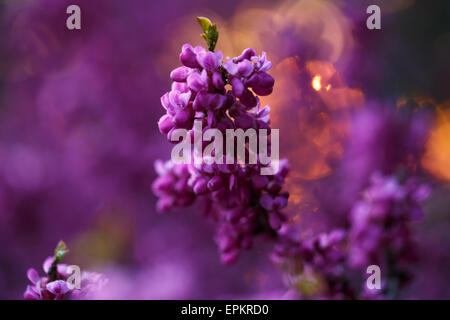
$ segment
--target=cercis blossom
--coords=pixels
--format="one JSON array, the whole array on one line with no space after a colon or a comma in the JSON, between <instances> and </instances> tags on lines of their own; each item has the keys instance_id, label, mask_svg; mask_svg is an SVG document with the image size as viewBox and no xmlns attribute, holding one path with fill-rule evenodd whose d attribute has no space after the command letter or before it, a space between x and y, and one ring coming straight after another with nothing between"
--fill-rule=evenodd
<instances>
[{"instance_id":1,"label":"cercis blossom","mask_svg":"<svg viewBox=\"0 0 450 320\"><path fill-rule=\"evenodd\" d=\"M225 161L221 164L208 162L185 164L158 161L155 166L159 176L152 185L153 192L160 198L157 205L158 210L163 211L178 207L189 205L197 199L204 202L205 214L215 222L216 230L215 239L221 255L222 262L226 264L234 262L237 258L240 250L251 248L254 236L262 233L273 237L287 218L281 211L287 205L289 194L281 190L289 169L285 159L275 165L279 168L274 175L260 176L260 167L273 165L271 163L263 165L259 160L256 164L239 164L237 160L232 164ZM194 47L186 43L182 48L180 55L181 66L171 72L170 76L173 81L170 91L162 95L161 102L166 112L158 122L159 130L170 140L175 129L187 129L189 134L194 135L194 121L201 121L203 133L209 129L217 129L225 135L227 129L266 129L270 137L269 105L262 107L258 96L268 95L273 91L274 79L266 72L272 67L264 52L259 56L253 48L245 49L240 56L224 59L221 51L212 51L200 46ZM250 152L247 147L246 153Z\"/></svg>"},{"instance_id":2,"label":"cercis blossom","mask_svg":"<svg viewBox=\"0 0 450 320\"><path fill-rule=\"evenodd\" d=\"M421 203L429 197L430 189L428 185L422 184L413 178L409 178L402 184L394 176L386 176L376 173L371 178L371 184L365 191L362 199L355 204L350 214L349 248L351 265L356 268L367 266L372 264L383 265L395 263L405 265L413 261L415 248L411 230L411 223L422 218L423 214Z\"/></svg>"},{"instance_id":3,"label":"cercis blossom","mask_svg":"<svg viewBox=\"0 0 450 320\"><path fill-rule=\"evenodd\" d=\"M241 56L223 62L223 56L220 51L214 52L208 51L204 48L199 46L194 48L188 44L184 44L180 56L180 60L184 65L173 70L170 75L173 82L170 91L161 97L161 102L167 113L159 121L160 133L168 135L169 141L172 131L178 128L191 130L195 119L203 119L204 127L215 128L222 130L229 128L242 129L268 127L268 119L262 120L257 114L262 110L258 96L268 95L273 91L274 80L266 71L270 69L271 63L267 60L265 52L259 57L253 49L246 49ZM231 90L226 90L226 85L231 85ZM242 126L239 122L244 122L247 124Z\"/></svg>"},{"instance_id":4,"label":"cercis blossom","mask_svg":"<svg viewBox=\"0 0 450 320\"><path fill-rule=\"evenodd\" d=\"M24 300L65 300L86 299L103 288L108 280L104 275L94 272L81 272L80 277L80 287L77 288L68 284L69 277L73 274L68 265L59 263L68 251L63 241L61 241L55 250L55 255L47 258L43 264L44 276L40 276L37 270L33 268L28 269L27 276L32 285L28 285L24 295Z\"/></svg>"},{"instance_id":5,"label":"cercis blossom","mask_svg":"<svg viewBox=\"0 0 450 320\"><path fill-rule=\"evenodd\" d=\"M396 298L397 290L405 285L410 275L408 265L415 260L415 253L417 249L411 229L411 223L422 218L423 214L421 203L427 199L430 193L429 186L420 182L415 178L409 178L402 182L394 175L385 176L378 172L372 175L370 182L361 199L355 203L349 214L349 222L346 229L336 229L310 237L301 237L302 233L296 228L285 226L279 231L271 258L276 263L282 266L289 285L298 290L303 297L330 298L361 298L365 299ZM383 281L381 290L369 290L364 283L352 283L353 271L364 274L369 265L378 265L383 271Z\"/></svg>"}]
</instances>

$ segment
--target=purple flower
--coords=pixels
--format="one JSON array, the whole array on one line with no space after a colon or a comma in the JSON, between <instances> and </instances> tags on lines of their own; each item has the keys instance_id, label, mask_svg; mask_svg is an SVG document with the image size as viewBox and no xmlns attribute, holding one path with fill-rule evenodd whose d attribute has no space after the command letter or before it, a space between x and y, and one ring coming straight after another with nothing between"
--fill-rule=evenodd
<instances>
[{"instance_id":1,"label":"purple flower","mask_svg":"<svg viewBox=\"0 0 450 320\"><path fill-rule=\"evenodd\" d=\"M175 165L169 161L165 163L158 161L155 164L155 168L159 176L152 184L152 189L155 194L160 197L157 204L158 211L164 212L176 207L185 206L190 205L195 199L193 189L187 184L190 177L189 168L185 165Z\"/></svg>"},{"instance_id":2,"label":"purple flower","mask_svg":"<svg viewBox=\"0 0 450 320\"><path fill-rule=\"evenodd\" d=\"M171 72L170 77L173 81L180 82L185 82L192 71L193 70L187 67L183 66L175 69Z\"/></svg>"},{"instance_id":3,"label":"purple flower","mask_svg":"<svg viewBox=\"0 0 450 320\"><path fill-rule=\"evenodd\" d=\"M158 126L161 133L167 135L170 131L173 127L174 129L175 124L172 118L169 114L166 114L161 117L158 123Z\"/></svg>"},{"instance_id":4,"label":"purple flower","mask_svg":"<svg viewBox=\"0 0 450 320\"><path fill-rule=\"evenodd\" d=\"M209 81L207 72L204 70L200 72L196 70L191 73L187 78L187 84L190 89L196 92L209 89L208 88L208 81Z\"/></svg>"},{"instance_id":5,"label":"purple flower","mask_svg":"<svg viewBox=\"0 0 450 320\"><path fill-rule=\"evenodd\" d=\"M221 51L212 52L210 51L202 51L197 54L197 60L201 67L207 71L209 72L213 72L217 70L218 69L223 58Z\"/></svg>"},{"instance_id":6,"label":"purple flower","mask_svg":"<svg viewBox=\"0 0 450 320\"><path fill-rule=\"evenodd\" d=\"M235 62L239 62L245 60L250 60L251 58L256 56L256 51L252 48L246 48L248 49L244 49L241 55L233 59Z\"/></svg>"},{"instance_id":7,"label":"purple flower","mask_svg":"<svg viewBox=\"0 0 450 320\"><path fill-rule=\"evenodd\" d=\"M197 199L204 203L204 212L216 225L216 240L223 264L233 263L239 257L239 252L250 248L254 237L258 234L265 233L272 236L287 221L287 217L280 211L287 206L289 194L281 190L288 171L287 161L282 161L278 173L272 176L260 176L260 164L239 166L235 164L212 164L190 165L158 162L154 165L159 176L152 185L153 192L159 197L157 207L159 211L163 211L192 204ZM222 62L222 52L212 52L200 47L193 48L185 43L180 54L180 61L185 65L176 69L171 73L171 77L175 82L171 90L160 99L167 112L160 120L158 124L160 131L170 137L173 128L184 128L193 133L192 118L202 119L204 130L215 128L223 132L227 129L268 129L270 134L269 118L270 106L260 108L259 99L251 92L250 87L263 94L269 94L273 86L273 78L265 73L271 66L265 55L258 57L253 49L246 49L241 56ZM231 90L224 89L226 84L231 85Z\"/></svg>"},{"instance_id":8,"label":"purple flower","mask_svg":"<svg viewBox=\"0 0 450 320\"><path fill-rule=\"evenodd\" d=\"M199 67L199 65L197 61L197 56L194 50L190 44L184 44L182 47L182 51L180 54L180 62L187 67L191 68L195 68Z\"/></svg>"},{"instance_id":9,"label":"purple flower","mask_svg":"<svg viewBox=\"0 0 450 320\"><path fill-rule=\"evenodd\" d=\"M35 269L31 268L27 270L27 277L33 285L28 285L24 295L24 299L29 300L49 300L78 299L88 298L93 294L101 290L108 281L102 274L89 272L81 272L80 288L70 288L67 281L71 275L66 264L61 264L60 261L68 251L65 246L65 244L61 241L55 250L55 256L47 258L43 264L43 269L46 275L41 277Z\"/></svg>"},{"instance_id":10,"label":"purple flower","mask_svg":"<svg viewBox=\"0 0 450 320\"><path fill-rule=\"evenodd\" d=\"M348 282L345 271L346 267L347 254L342 245L347 235L345 231L341 229L335 229L328 233L321 233L315 236L303 238L299 230L293 227L283 227L279 232L279 236L275 245L271 257L274 262L282 266L286 272L285 276L289 286L296 288L304 298L354 298L354 293ZM312 288L310 286L304 287L304 282L315 283Z\"/></svg>"},{"instance_id":11,"label":"purple flower","mask_svg":"<svg viewBox=\"0 0 450 320\"><path fill-rule=\"evenodd\" d=\"M415 178L409 178L403 185L395 176L384 176L378 173L372 176L370 185L365 191L362 199L355 204L350 215L349 248L349 262L352 267L359 268L364 268L372 264L376 264L391 269L398 269L400 265L405 265L413 261L415 254L415 244L410 229L410 222L424 216L420 205L428 196L430 192L429 187L419 183Z\"/></svg>"},{"instance_id":12,"label":"purple flower","mask_svg":"<svg viewBox=\"0 0 450 320\"><path fill-rule=\"evenodd\" d=\"M203 112L204 117L208 111L217 111L216 115L207 115L216 119L219 124L223 118L228 118L226 112L229 111L235 114L234 120L234 127L244 129L253 128L257 129L262 128L269 129L267 120L265 124L255 120L260 107L258 97L254 95L268 95L273 91L274 79L266 71L270 69L271 63L266 59L266 55L257 56L254 49L247 49L238 57L222 62L223 56L220 51L212 52L200 47L193 48L188 44L184 44L180 56L180 60L184 65L173 70L169 76L174 82L170 91L161 97L161 102L170 117L163 116L158 124L161 133L166 134L170 141L170 131L176 128L192 129L195 112ZM226 84L231 85L231 90L224 89ZM268 107L264 117L268 118ZM257 106L258 111L251 110Z\"/></svg>"},{"instance_id":13,"label":"purple flower","mask_svg":"<svg viewBox=\"0 0 450 320\"><path fill-rule=\"evenodd\" d=\"M195 111L212 110L216 110L220 109L224 107L227 101L227 97L221 94L217 93L209 93L205 91L202 91L197 94L195 99L193 103L193 108Z\"/></svg>"},{"instance_id":14,"label":"purple flower","mask_svg":"<svg viewBox=\"0 0 450 320\"><path fill-rule=\"evenodd\" d=\"M70 291L69 287L68 287L66 282L62 280L56 280L46 284L46 289L55 296L55 300L57 300L61 298L67 293Z\"/></svg>"},{"instance_id":15,"label":"purple flower","mask_svg":"<svg viewBox=\"0 0 450 320\"><path fill-rule=\"evenodd\" d=\"M256 54L250 57L250 60L256 64L256 68L258 71L265 72L269 70L272 66L272 63L267 59L265 51L264 53L263 51L261 56L256 56Z\"/></svg>"}]
</instances>

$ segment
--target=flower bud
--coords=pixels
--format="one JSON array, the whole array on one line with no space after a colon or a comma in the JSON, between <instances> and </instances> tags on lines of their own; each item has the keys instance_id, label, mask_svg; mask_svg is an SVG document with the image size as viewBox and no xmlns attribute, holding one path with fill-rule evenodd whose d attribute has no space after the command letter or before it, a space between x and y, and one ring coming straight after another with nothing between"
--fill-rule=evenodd
<instances>
[{"instance_id":1,"label":"flower bud","mask_svg":"<svg viewBox=\"0 0 450 320\"><path fill-rule=\"evenodd\" d=\"M158 122L158 127L161 133L165 135L173 128L175 124L170 116L166 114L167 115L162 116Z\"/></svg>"},{"instance_id":2,"label":"flower bud","mask_svg":"<svg viewBox=\"0 0 450 320\"><path fill-rule=\"evenodd\" d=\"M188 76L192 69L191 69L187 67L183 66L175 69L170 73L170 77L173 81L180 82L185 82Z\"/></svg>"},{"instance_id":3,"label":"flower bud","mask_svg":"<svg viewBox=\"0 0 450 320\"><path fill-rule=\"evenodd\" d=\"M193 120L193 112L189 109L187 108L182 110L178 111L174 118L174 121L177 127L180 128L188 129L192 128Z\"/></svg>"},{"instance_id":4,"label":"flower bud","mask_svg":"<svg viewBox=\"0 0 450 320\"><path fill-rule=\"evenodd\" d=\"M208 51L204 51L206 52L201 52L197 54L197 60L201 67L208 71L212 72L218 69L220 62L222 59L222 54L220 51L214 52Z\"/></svg>"},{"instance_id":5,"label":"flower bud","mask_svg":"<svg viewBox=\"0 0 450 320\"><path fill-rule=\"evenodd\" d=\"M188 87L197 92L208 89L208 79L207 74L205 70L204 69L201 73L197 72L194 72L190 74L187 78Z\"/></svg>"},{"instance_id":6,"label":"flower bud","mask_svg":"<svg viewBox=\"0 0 450 320\"><path fill-rule=\"evenodd\" d=\"M180 62L187 67L191 68L195 68L199 67L199 64L198 64L196 55L191 45L187 44L183 44L182 51L179 58L180 58Z\"/></svg>"},{"instance_id":7,"label":"flower bud","mask_svg":"<svg viewBox=\"0 0 450 320\"><path fill-rule=\"evenodd\" d=\"M208 192L207 184L207 180L205 179L197 179L197 180L194 185L193 188L194 193L198 195L204 194Z\"/></svg>"},{"instance_id":8,"label":"flower bud","mask_svg":"<svg viewBox=\"0 0 450 320\"><path fill-rule=\"evenodd\" d=\"M287 206L288 202L287 198L283 196L277 196L273 201L273 208L274 210L278 210L282 209Z\"/></svg>"},{"instance_id":9,"label":"flower bud","mask_svg":"<svg viewBox=\"0 0 450 320\"><path fill-rule=\"evenodd\" d=\"M281 225L281 221L277 213L275 212L271 212L268 214L269 220L269 224L272 229L276 230L280 229Z\"/></svg>"},{"instance_id":10,"label":"flower bud","mask_svg":"<svg viewBox=\"0 0 450 320\"><path fill-rule=\"evenodd\" d=\"M238 66L237 70L239 75L243 77L247 77L253 72L254 66L249 60L245 60L239 63L238 62Z\"/></svg>"},{"instance_id":11,"label":"flower bud","mask_svg":"<svg viewBox=\"0 0 450 320\"><path fill-rule=\"evenodd\" d=\"M236 62L238 62L242 61L246 59L250 60L251 57L256 56L256 51L252 48L248 48L244 50L243 50L242 54L236 58L235 59Z\"/></svg>"}]
</instances>

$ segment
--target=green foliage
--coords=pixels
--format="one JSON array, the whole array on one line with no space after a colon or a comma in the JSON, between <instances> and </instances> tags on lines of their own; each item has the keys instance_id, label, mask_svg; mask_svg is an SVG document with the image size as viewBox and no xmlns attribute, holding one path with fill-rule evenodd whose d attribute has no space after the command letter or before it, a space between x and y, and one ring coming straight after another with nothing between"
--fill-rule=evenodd
<instances>
[{"instance_id":1,"label":"green foliage","mask_svg":"<svg viewBox=\"0 0 450 320\"><path fill-rule=\"evenodd\" d=\"M216 45L218 40L219 34L217 30L217 25L212 23L208 18L204 17L197 17L197 20L201 27L204 32L204 33L200 35L204 38L210 51L214 51Z\"/></svg>"}]
</instances>

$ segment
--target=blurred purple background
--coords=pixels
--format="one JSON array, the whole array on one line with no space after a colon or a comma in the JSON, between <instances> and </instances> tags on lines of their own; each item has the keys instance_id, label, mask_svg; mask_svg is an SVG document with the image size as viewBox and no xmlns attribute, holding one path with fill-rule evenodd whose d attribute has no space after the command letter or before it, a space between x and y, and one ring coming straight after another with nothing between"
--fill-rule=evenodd
<instances>
[{"instance_id":1,"label":"blurred purple background","mask_svg":"<svg viewBox=\"0 0 450 320\"><path fill-rule=\"evenodd\" d=\"M156 175L152 166L155 159L169 159L171 146L158 131L157 121L163 113L159 98L170 88L169 71L179 65L178 57L182 43L203 44L195 16L208 16L218 24L220 34L218 48L227 56L235 56L248 47L266 51L274 66L271 72L276 81L274 95L266 100L272 107L273 128L280 128L281 154L291 162L292 172L286 188L291 192L289 211L304 222L303 228L322 229L329 225L346 225L345 216L375 170L393 174L401 166L429 180L435 189L426 206L427 215L417 230L421 250L415 280L404 294L405 298L450 298L449 182L450 178L450 90L450 6L448 2L376 1L382 9L382 31L369 31L365 26L367 1L184 1L108 0L84 1L38 0L11 0L1 2L0 43L0 277L0 299L20 299L27 283L25 274L28 267L38 268L60 239L65 239L70 249L67 261L85 268L103 272L110 278L110 287L101 298L147 299L283 298L286 290L279 273L266 256L271 246L263 241L232 266L221 266L213 239L213 231L194 207L163 215L158 215L150 186ZM78 4L82 11L82 30L69 31L65 26L69 4ZM332 90L313 90L310 80L319 73Z\"/></svg>"}]
</instances>

